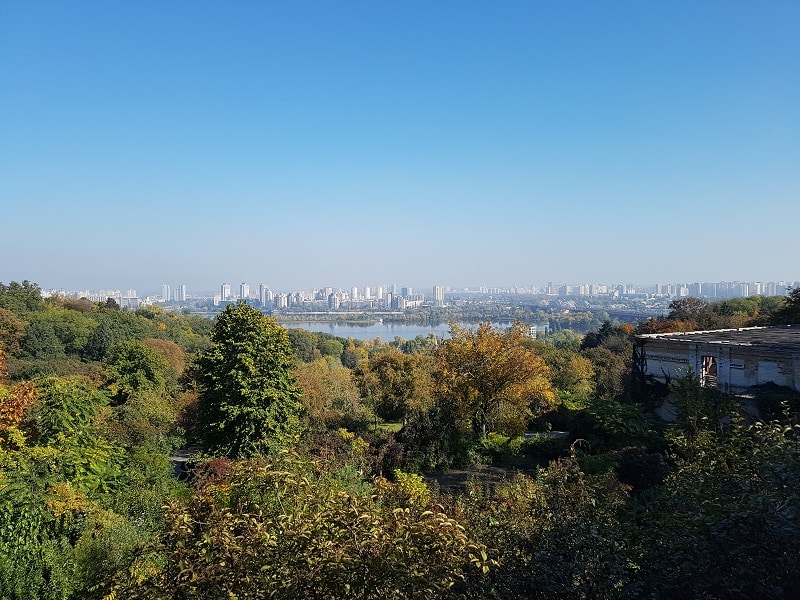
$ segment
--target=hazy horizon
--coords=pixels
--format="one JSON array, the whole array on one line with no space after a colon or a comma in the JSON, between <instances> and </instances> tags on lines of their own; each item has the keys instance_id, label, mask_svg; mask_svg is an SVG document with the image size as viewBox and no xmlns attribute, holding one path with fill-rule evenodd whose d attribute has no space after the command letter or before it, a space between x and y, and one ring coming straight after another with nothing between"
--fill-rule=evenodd
<instances>
[{"instance_id":1,"label":"hazy horizon","mask_svg":"<svg viewBox=\"0 0 800 600\"><path fill-rule=\"evenodd\" d=\"M365 284L359 283L347 285L310 285L296 288L267 284L274 293L311 292L330 286L334 291L349 292L354 285L362 293L365 287L370 287L374 299L378 285L397 285L398 291L403 287L411 287L415 293L422 292L430 295L434 285L443 285L449 293L478 292L481 287L506 290L514 288L544 288L548 282L535 282L524 285L497 285L489 283L470 286L456 286L438 282L428 285L416 285L406 282L375 282ZM578 282L574 281L552 281L553 285L556 289L564 285L571 286L589 284L606 285L610 286L629 285L639 288L653 287L658 284L671 285L715 284L724 283L745 283L752 284L759 282L766 284L784 282L794 287L800 284L800 280L790 279L781 279L777 281L732 279L734 280L710 280L697 282L688 280L639 282L605 281ZM135 290L139 297L161 295L161 285L169 285L171 295L182 282L169 283L164 282L158 286L148 285L103 286L99 285L77 286L48 286L36 281L30 281L40 286L43 292L56 291L66 293L85 291L96 293L102 291L120 291L123 295L129 290ZM238 298L242 282L222 281L218 285L204 287L187 284L187 295L210 297L220 292L220 288L223 283L230 283L232 296ZM251 295L257 295L260 281L243 281L250 286ZM11 281L0 281L7 285ZM776 291L781 294L782 288Z\"/></svg>"}]
</instances>

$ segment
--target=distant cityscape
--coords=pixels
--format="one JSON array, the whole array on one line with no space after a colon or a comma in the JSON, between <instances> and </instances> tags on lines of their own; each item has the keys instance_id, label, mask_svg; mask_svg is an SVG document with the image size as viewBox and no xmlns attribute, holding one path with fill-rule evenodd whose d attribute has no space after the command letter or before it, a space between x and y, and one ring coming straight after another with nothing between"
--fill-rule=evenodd
<instances>
[{"instance_id":1,"label":"distant cityscape","mask_svg":"<svg viewBox=\"0 0 800 600\"><path fill-rule=\"evenodd\" d=\"M228 304L245 301L267 310L370 311L381 310L402 311L424 307L445 307L450 302L468 298L475 300L496 298L502 296L531 296L543 299L592 299L608 301L625 300L661 305L673 299L692 297L714 300L759 296L786 295L789 289L800 286L800 281L780 281L760 282L723 281L717 282L673 283L657 283L643 286L596 283L563 284L555 285L551 282L541 286L456 288L442 285L435 285L423 291L407 286L383 284L363 287L353 286L348 289L325 287L309 290L274 292L266 282L255 287L244 281L235 287L229 283L221 283L217 292L190 290L187 284L161 284L159 294L138 295L136 289L118 290L44 290L43 295L105 301L110 297L122 308L135 309L150 305L164 305L172 309L185 307L204 308L212 311L221 310Z\"/></svg>"}]
</instances>

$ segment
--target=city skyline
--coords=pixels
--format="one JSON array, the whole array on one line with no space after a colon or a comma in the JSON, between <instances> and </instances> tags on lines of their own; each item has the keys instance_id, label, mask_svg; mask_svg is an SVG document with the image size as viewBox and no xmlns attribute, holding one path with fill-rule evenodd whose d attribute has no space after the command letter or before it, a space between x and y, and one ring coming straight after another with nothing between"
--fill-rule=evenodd
<instances>
[{"instance_id":1,"label":"city skyline","mask_svg":"<svg viewBox=\"0 0 800 600\"><path fill-rule=\"evenodd\" d=\"M192 298L205 298L225 302L246 299L259 300L264 304L275 296L296 294L312 296L325 290L325 296L316 300L322 300L332 293L341 297L360 301L371 300L382 300L386 294L403 297L426 295L435 303L443 302L444 294L475 293L510 293L557 296L601 296L616 292L622 295L648 294L660 296L734 297L785 295L789 289L800 286L800 279L782 279L778 281L757 280L751 281L735 280L727 281L723 280L698 282L684 281L672 282L660 281L638 284L614 282L551 282L521 286L497 286L485 284L473 288L445 285L438 283L428 286L416 286L392 284L378 284L362 286L315 286L300 288L273 288L264 281L252 286L247 282L241 282L238 287L227 282L220 283L216 289L193 289L187 284L177 284L174 288L168 284L162 284L158 287L160 293L154 288L115 288L111 287L59 288L40 286L44 294L56 294L97 296L100 300L107 294L122 297L138 297L171 301L184 302Z\"/></svg>"},{"instance_id":2,"label":"city skyline","mask_svg":"<svg viewBox=\"0 0 800 600\"><path fill-rule=\"evenodd\" d=\"M247 1L225 6L210 2L64 3L36 2L0 5L0 189L5 226L0 241L0 282L27 279L49 287L152 287L168 281L210 290L226 279L234 286L257 275L287 288L381 282L388 274L399 283L475 287L489 281L503 287L550 281L653 281L772 280L798 276L800 205L800 4L789 2L555 3L507 2L494 5L458 2L388 4L359 2L294 4Z\"/></svg>"}]
</instances>

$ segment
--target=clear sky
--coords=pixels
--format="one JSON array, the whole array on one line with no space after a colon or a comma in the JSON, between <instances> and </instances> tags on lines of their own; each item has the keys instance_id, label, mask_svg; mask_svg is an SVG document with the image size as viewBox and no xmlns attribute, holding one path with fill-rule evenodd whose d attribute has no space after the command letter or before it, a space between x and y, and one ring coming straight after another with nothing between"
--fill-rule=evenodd
<instances>
[{"instance_id":1,"label":"clear sky","mask_svg":"<svg viewBox=\"0 0 800 600\"><path fill-rule=\"evenodd\" d=\"M402 285L496 286L575 282L626 282L800 279L800 1L734 1L374 1L222 2L216 1L42 2L3 0L0 13L0 281L31 279L45 288L158 290L161 283L187 283L191 289L217 289L221 282L268 282L275 290L395 283Z\"/></svg>"}]
</instances>

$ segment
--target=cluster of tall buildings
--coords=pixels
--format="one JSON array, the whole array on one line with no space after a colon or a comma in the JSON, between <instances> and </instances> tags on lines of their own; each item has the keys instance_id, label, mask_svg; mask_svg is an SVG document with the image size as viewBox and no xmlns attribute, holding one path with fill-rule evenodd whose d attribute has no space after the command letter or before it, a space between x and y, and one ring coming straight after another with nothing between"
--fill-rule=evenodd
<instances>
[{"instance_id":1,"label":"cluster of tall buildings","mask_svg":"<svg viewBox=\"0 0 800 600\"><path fill-rule=\"evenodd\" d=\"M262 307L280 309L319 303L324 303L330 311L342 308L352 309L357 307L382 308L397 310L419 307L426 301L425 293L415 293L412 287L399 287L395 285L379 285L375 287L367 286L362 288L354 286L347 290L325 287L310 291L300 291L285 293L272 291L266 283L260 283L257 294L248 283L242 282L236 294L229 283L221 284L219 293L213 294L213 305L220 306L237 301L258 302ZM434 300L437 305L444 306L444 286L434 286Z\"/></svg>"},{"instance_id":2,"label":"cluster of tall buildings","mask_svg":"<svg viewBox=\"0 0 800 600\"><path fill-rule=\"evenodd\" d=\"M789 289L800 287L800 281L778 281L762 282L723 281L719 282L671 283L659 283L642 286L595 283L584 283L555 285L551 282L544 286L460 288L456 290L440 285L434 285L428 296L409 286L385 285L359 287L355 285L348 289L324 287L311 291L273 292L267 283L260 283L257 288L244 281L236 289L229 283L221 283L218 293L194 293L191 300L203 302L211 301L216 307L243 300L268 309L278 309L312 306L316 309L345 310L371 309L402 310L419 307L424 303L438 307L446 306L445 294L462 293L485 295L510 294L558 297L577 297L618 298L627 297L672 298L695 297L713 300L760 295L765 296L787 295ZM123 308L135 309L142 305L157 303L183 304L190 300L186 283L174 286L162 283L159 295L140 298L135 289L122 290L76 291L51 290L43 294L87 299L102 302L109 298L113 299Z\"/></svg>"},{"instance_id":3,"label":"cluster of tall buildings","mask_svg":"<svg viewBox=\"0 0 800 600\"><path fill-rule=\"evenodd\" d=\"M172 288L167 284L162 284L161 289L161 298L162 302L183 302L187 301L187 284L180 284Z\"/></svg>"},{"instance_id":4,"label":"cluster of tall buildings","mask_svg":"<svg viewBox=\"0 0 800 600\"><path fill-rule=\"evenodd\" d=\"M593 284L566 284L556 287L549 283L544 293L551 296L610 296L615 297L641 295L669 298L693 297L711 299L724 299L753 296L757 295L768 296L786 295L789 288L797 287L800 283L795 281L761 282L742 282L738 281L724 282L666 283L660 283L644 286Z\"/></svg>"}]
</instances>

